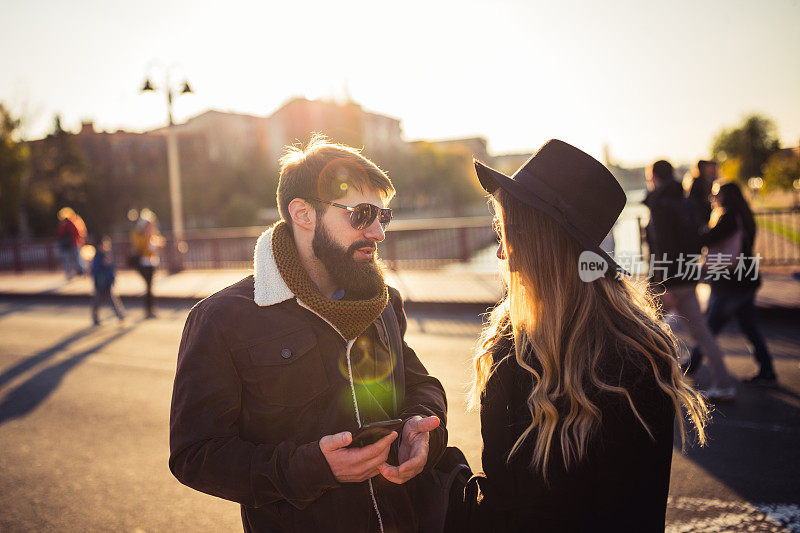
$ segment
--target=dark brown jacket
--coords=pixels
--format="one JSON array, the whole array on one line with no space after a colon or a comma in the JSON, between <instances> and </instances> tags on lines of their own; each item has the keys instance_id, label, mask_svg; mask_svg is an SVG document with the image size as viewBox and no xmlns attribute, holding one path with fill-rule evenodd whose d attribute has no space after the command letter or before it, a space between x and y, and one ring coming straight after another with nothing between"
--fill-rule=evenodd
<instances>
[{"instance_id":1,"label":"dark brown jacket","mask_svg":"<svg viewBox=\"0 0 800 533\"><path fill-rule=\"evenodd\" d=\"M345 357L347 343L331 325L295 300L270 269L265 275L256 260L256 280L251 275L197 304L190 312L181 341L172 403L170 433L170 469L181 482L200 491L240 503L245 531L379 531L378 514L386 531L416 531L416 514L409 496L411 484L395 485L378 475L370 482L338 484L317 443L322 436L358 428ZM405 378L404 400L398 412L393 412L391 378L392 360L384 330L377 321L355 343L351 355L355 387L362 423L418 415L437 415L443 423L432 433L426 470L442 455L447 443L445 393L439 381L430 376L412 349L402 341L402 363L393 369ZM390 287L390 303L399 321L401 334L405 335L406 321L400 294Z\"/></svg>"}]
</instances>

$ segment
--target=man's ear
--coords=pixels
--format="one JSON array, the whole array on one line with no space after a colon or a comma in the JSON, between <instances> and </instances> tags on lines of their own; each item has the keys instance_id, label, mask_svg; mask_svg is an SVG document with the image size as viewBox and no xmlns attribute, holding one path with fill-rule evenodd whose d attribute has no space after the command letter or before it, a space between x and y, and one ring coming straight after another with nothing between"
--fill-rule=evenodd
<instances>
[{"instance_id":1,"label":"man's ear","mask_svg":"<svg viewBox=\"0 0 800 533\"><path fill-rule=\"evenodd\" d=\"M307 230L312 231L314 230L316 221L316 213L314 209L306 200L299 198L295 198L289 203L288 208L289 214L293 224Z\"/></svg>"}]
</instances>

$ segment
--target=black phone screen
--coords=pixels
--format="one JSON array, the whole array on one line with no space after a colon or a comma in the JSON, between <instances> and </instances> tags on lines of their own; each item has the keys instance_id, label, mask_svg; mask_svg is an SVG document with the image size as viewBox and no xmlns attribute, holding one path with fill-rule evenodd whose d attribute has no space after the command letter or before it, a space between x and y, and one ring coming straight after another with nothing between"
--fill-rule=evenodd
<instances>
[{"instance_id":1,"label":"black phone screen","mask_svg":"<svg viewBox=\"0 0 800 533\"><path fill-rule=\"evenodd\" d=\"M370 423L364 425L353 433L353 440L349 447L360 447L367 446L376 442L393 431L398 431L403 423L403 419L390 420Z\"/></svg>"}]
</instances>

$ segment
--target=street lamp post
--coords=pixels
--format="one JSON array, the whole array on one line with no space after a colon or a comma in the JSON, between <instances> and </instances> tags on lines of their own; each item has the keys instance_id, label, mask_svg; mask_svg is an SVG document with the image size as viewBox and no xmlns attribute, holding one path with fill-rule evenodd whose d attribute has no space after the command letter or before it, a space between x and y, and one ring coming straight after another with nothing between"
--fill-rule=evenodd
<instances>
[{"instance_id":1,"label":"street lamp post","mask_svg":"<svg viewBox=\"0 0 800 533\"><path fill-rule=\"evenodd\" d=\"M164 89L166 93L168 122L167 131L167 155L171 210L172 229L173 237L169 252L170 256L169 265L170 272L180 272L183 268L182 255L185 250L182 205L181 181L177 137L173 115L173 100L179 94L193 93L187 81L184 81L183 86L179 93L173 90L169 82L168 73L165 78ZM148 77L141 92L154 92L156 89Z\"/></svg>"},{"instance_id":2,"label":"street lamp post","mask_svg":"<svg viewBox=\"0 0 800 533\"><path fill-rule=\"evenodd\" d=\"M751 192L753 200L759 194L764 184L763 179L758 176L748 178L747 185Z\"/></svg>"}]
</instances>

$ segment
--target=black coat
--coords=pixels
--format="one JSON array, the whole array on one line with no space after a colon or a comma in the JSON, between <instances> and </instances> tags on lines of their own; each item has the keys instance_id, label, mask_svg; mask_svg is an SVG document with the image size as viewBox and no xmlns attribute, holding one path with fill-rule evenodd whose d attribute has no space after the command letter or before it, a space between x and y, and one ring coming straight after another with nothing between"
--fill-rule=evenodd
<instances>
[{"instance_id":1,"label":"black coat","mask_svg":"<svg viewBox=\"0 0 800 533\"><path fill-rule=\"evenodd\" d=\"M654 435L654 441L635 417L622 395L594 392L590 393L603 414L601 428L589 441L587 458L565 471L557 441L551 450L547 480L538 470L529 468L536 429L507 464L506 459L514 443L530 423L531 415L525 402L531 388L531 375L518 365L513 353L496 363L496 369L489 379L481 406L482 456L484 475L478 479L483 497L477 507L473 524L479 531L626 532L652 532L664 530L673 444L674 412L670 399L658 389L648 363L642 358L608 357L603 366L605 378L626 388ZM564 406L557 406L563 417Z\"/></svg>"},{"instance_id":2,"label":"black coat","mask_svg":"<svg viewBox=\"0 0 800 533\"><path fill-rule=\"evenodd\" d=\"M707 182L705 178L699 177L693 179L690 189L688 193L688 198L694 202L698 208L701 216L701 224L706 226L709 222L712 211L712 208L710 200L711 194L711 185Z\"/></svg>"},{"instance_id":3,"label":"black coat","mask_svg":"<svg viewBox=\"0 0 800 533\"><path fill-rule=\"evenodd\" d=\"M650 212L650 221L646 229L646 234L649 252L658 262L650 273L651 282L662 282L665 287L682 284L694 284L700 279L699 261L701 250L698 235L698 231L702 217L695 202L684 197L681 186L676 180L660 185L648 194L644 201ZM686 262L690 257L695 257L696 268L689 267Z\"/></svg>"},{"instance_id":4,"label":"black coat","mask_svg":"<svg viewBox=\"0 0 800 533\"><path fill-rule=\"evenodd\" d=\"M743 217L732 211L725 211L719 218L714 226L701 233L699 239L702 246L717 245L729 238L741 227L743 229L741 251L744 257L741 261L734 257L734 264L729 268L726 275L710 281L711 285L737 290L751 290L760 286L761 282L758 266L755 262L753 247L756 234L755 226L749 227L743 223Z\"/></svg>"}]
</instances>

